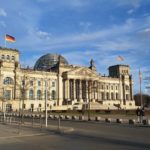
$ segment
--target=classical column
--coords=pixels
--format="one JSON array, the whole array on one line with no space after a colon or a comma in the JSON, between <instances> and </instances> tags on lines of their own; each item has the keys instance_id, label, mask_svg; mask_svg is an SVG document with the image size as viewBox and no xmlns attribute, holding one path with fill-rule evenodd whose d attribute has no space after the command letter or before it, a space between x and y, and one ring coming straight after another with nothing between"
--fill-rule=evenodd
<instances>
[{"instance_id":1,"label":"classical column","mask_svg":"<svg viewBox=\"0 0 150 150\"><path fill-rule=\"evenodd\" d=\"M89 81L89 98L91 101L92 97L92 81Z\"/></svg>"},{"instance_id":2,"label":"classical column","mask_svg":"<svg viewBox=\"0 0 150 150\"><path fill-rule=\"evenodd\" d=\"M79 99L82 100L82 80L79 80Z\"/></svg>"},{"instance_id":3,"label":"classical column","mask_svg":"<svg viewBox=\"0 0 150 150\"><path fill-rule=\"evenodd\" d=\"M96 81L95 84L95 100L99 99L98 98L98 81Z\"/></svg>"},{"instance_id":4,"label":"classical column","mask_svg":"<svg viewBox=\"0 0 150 150\"><path fill-rule=\"evenodd\" d=\"M74 78L73 83L73 97L75 101L76 98L76 80Z\"/></svg>"},{"instance_id":5,"label":"classical column","mask_svg":"<svg viewBox=\"0 0 150 150\"><path fill-rule=\"evenodd\" d=\"M86 87L85 85L86 89L85 92L86 90L86 100L88 100L88 81L85 81Z\"/></svg>"},{"instance_id":6,"label":"classical column","mask_svg":"<svg viewBox=\"0 0 150 150\"><path fill-rule=\"evenodd\" d=\"M66 87L67 97L66 95L67 99L70 99L70 83L68 78L66 81L67 83Z\"/></svg>"},{"instance_id":7,"label":"classical column","mask_svg":"<svg viewBox=\"0 0 150 150\"><path fill-rule=\"evenodd\" d=\"M97 100L101 99L100 98L100 94L99 96L100 90L100 84L97 80Z\"/></svg>"},{"instance_id":8,"label":"classical column","mask_svg":"<svg viewBox=\"0 0 150 150\"><path fill-rule=\"evenodd\" d=\"M106 83L104 83L104 100L106 100Z\"/></svg>"},{"instance_id":9,"label":"classical column","mask_svg":"<svg viewBox=\"0 0 150 150\"><path fill-rule=\"evenodd\" d=\"M66 85L66 80L63 80L63 90L64 88L63 93L63 99L67 99L66 88L67 88Z\"/></svg>"}]
</instances>

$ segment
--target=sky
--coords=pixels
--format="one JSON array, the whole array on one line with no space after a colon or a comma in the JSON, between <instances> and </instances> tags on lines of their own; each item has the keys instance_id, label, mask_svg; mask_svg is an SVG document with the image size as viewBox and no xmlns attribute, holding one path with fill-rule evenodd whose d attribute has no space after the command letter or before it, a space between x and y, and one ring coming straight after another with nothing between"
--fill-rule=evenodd
<instances>
[{"instance_id":1,"label":"sky","mask_svg":"<svg viewBox=\"0 0 150 150\"><path fill-rule=\"evenodd\" d=\"M145 87L150 85L150 81L143 80L150 75L150 5L150 0L0 0L0 46L5 47L5 41L4 38L6 33L16 38L16 43L7 43L7 48L17 48L20 52L20 59L22 66L28 66L33 67L37 59L43 55L49 53L60 54L66 58L70 64L85 66L89 66L90 59L94 59L97 70L99 73L108 75L108 67L112 65L121 64L125 64L130 65L134 83L134 91L135 93L139 92L139 67L143 75L142 91L148 93L150 92ZM116 60L117 56L122 56L124 59L123 63Z\"/></svg>"}]
</instances>

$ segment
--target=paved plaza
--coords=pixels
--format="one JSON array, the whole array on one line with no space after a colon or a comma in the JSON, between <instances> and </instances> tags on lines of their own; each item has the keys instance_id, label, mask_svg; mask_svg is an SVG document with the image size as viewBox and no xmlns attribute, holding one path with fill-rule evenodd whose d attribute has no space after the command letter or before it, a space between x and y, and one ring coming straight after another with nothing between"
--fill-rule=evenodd
<instances>
[{"instance_id":1,"label":"paved plaza","mask_svg":"<svg viewBox=\"0 0 150 150\"><path fill-rule=\"evenodd\" d=\"M61 149L70 150L74 150L78 149L80 150L84 149L89 150L105 149L110 150L108 149L114 150L112 149L119 150L119 149L126 150L150 150L150 141L149 139L150 127L138 126L132 125L112 124L95 122L85 122L65 121L61 121L60 126L60 131L58 131L58 120L48 120L48 128L46 129L44 128L44 124L42 129L36 124L33 128L28 121L28 126L23 126L13 125L0 124L0 150L24 150L28 149L37 150L63 150Z\"/></svg>"}]
</instances>

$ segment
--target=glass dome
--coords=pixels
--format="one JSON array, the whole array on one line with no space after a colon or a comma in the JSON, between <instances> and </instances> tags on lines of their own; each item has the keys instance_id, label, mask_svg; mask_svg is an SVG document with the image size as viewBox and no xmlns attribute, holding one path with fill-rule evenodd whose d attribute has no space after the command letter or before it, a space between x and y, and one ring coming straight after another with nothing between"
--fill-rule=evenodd
<instances>
[{"instance_id":1,"label":"glass dome","mask_svg":"<svg viewBox=\"0 0 150 150\"><path fill-rule=\"evenodd\" d=\"M34 70L50 70L58 64L60 58L60 62L63 64L67 64L68 66L68 62L63 56L55 54L48 54L41 56L36 62L34 66Z\"/></svg>"}]
</instances>

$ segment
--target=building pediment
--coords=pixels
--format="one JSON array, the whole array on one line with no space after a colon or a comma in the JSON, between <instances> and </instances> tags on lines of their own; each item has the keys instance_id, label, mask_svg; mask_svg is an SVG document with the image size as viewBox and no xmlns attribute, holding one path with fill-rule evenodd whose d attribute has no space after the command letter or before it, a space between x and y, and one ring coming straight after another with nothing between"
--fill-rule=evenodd
<instances>
[{"instance_id":1,"label":"building pediment","mask_svg":"<svg viewBox=\"0 0 150 150\"><path fill-rule=\"evenodd\" d=\"M68 75L80 76L89 77L99 77L99 76L96 72L91 70L92 69L86 68L81 67L83 68L79 68L72 70L68 71L67 74Z\"/></svg>"}]
</instances>

